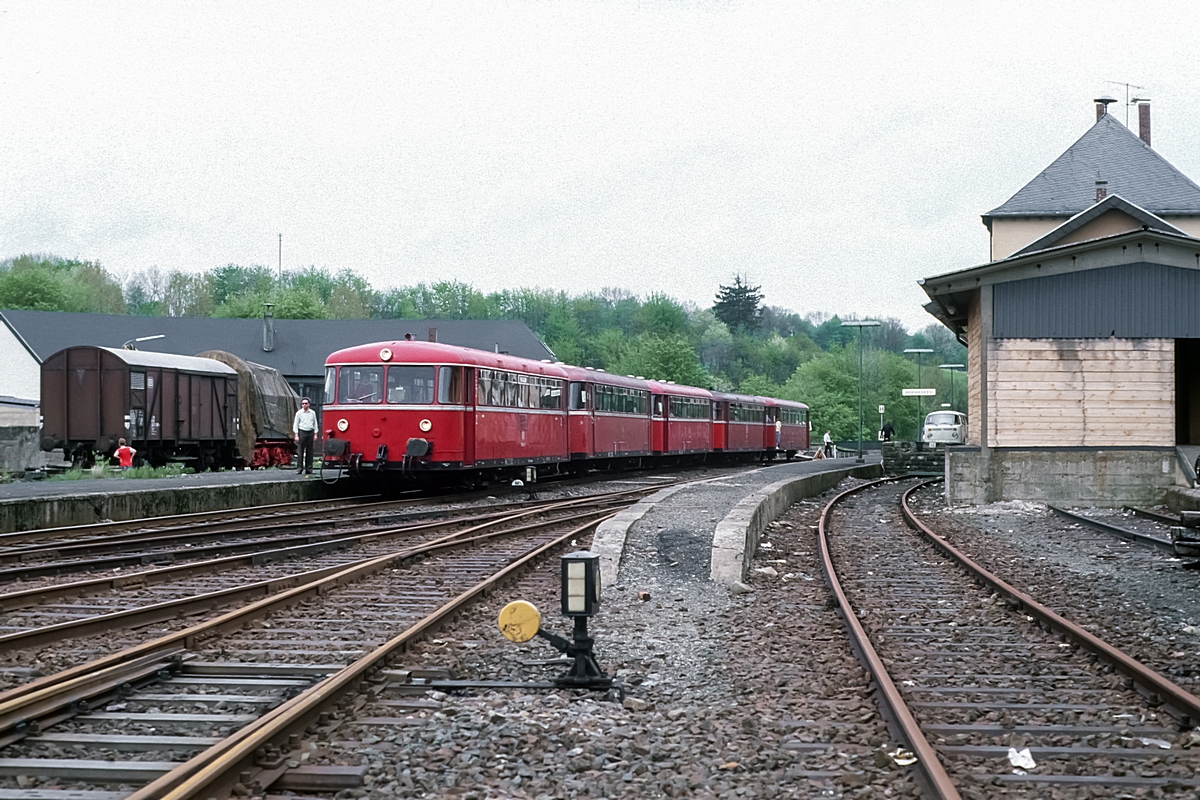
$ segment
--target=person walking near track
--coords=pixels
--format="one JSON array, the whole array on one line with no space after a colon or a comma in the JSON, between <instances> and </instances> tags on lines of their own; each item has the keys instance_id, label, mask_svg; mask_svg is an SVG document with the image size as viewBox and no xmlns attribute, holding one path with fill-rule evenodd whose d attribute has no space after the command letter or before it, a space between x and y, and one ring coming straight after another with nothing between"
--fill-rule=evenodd
<instances>
[{"instance_id":1,"label":"person walking near track","mask_svg":"<svg viewBox=\"0 0 1200 800\"><path fill-rule=\"evenodd\" d=\"M296 413L294 421L294 432L297 445L297 472L311 475L313 462L313 447L317 420L315 412L311 410L308 398L302 398L300 410Z\"/></svg>"}]
</instances>

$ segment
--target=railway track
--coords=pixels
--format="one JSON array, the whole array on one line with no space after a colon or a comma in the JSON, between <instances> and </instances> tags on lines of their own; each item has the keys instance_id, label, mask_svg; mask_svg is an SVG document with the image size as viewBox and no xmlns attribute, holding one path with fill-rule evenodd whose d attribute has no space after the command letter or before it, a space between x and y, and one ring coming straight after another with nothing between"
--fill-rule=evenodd
<instances>
[{"instance_id":1,"label":"railway track","mask_svg":"<svg viewBox=\"0 0 1200 800\"><path fill-rule=\"evenodd\" d=\"M333 566L303 583L193 625L45 677L36 678L0 694L0 784L0 798L170 798L227 796L239 782L244 789L333 792L362 780L360 769L308 765L319 731L334 726L367 703L392 702L396 708L410 708L414 700L385 695L412 677L412 672L387 670L410 642L440 625L476 598L592 528L598 522L658 486L529 508L381 554Z\"/></svg>"},{"instance_id":2,"label":"railway track","mask_svg":"<svg viewBox=\"0 0 1200 800\"><path fill-rule=\"evenodd\" d=\"M1200 752L1180 748L1185 730L1200 720L1200 699L977 566L920 522L907 506L907 488L884 480L853 489L834 498L822 513L818 535L826 578L851 632L852 645L874 678L880 705L894 733L911 749L930 796L942 798L1006 796L1127 796L1144 792L1197 791Z\"/></svg>"}]
</instances>

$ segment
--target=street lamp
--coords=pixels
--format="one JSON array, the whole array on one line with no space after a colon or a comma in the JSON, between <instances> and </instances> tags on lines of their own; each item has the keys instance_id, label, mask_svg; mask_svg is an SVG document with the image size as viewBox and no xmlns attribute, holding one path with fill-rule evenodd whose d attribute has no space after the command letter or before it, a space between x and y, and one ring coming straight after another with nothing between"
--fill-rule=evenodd
<instances>
[{"instance_id":1,"label":"street lamp","mask_svg":"<svg viewBox=\"0 0 1200 800\"><path fill-rule=\"evenodd\" d=\"M918 362L918 389L922 389L922 381L921 360L923 354L932 353L933 349L923 348L909 348L902 351L906 354L916 354ZM920 441L920 432L923 419L922 415L923 409L923 403L922 396L918 393L918 415L916 429L918 433L917 440Z\"/></svg>"},{"instance_id":2,"label":"street lamp","mask_svg":"<svg viewBox=\"0 0 1200 800\"><path fill-rule=\"evenodd\" d=\"M160 334L149 336L136 338L127 341L122 345L122 349L133 350L137 349L134 345L135 342L141 342L165 338L166 334Z\"/></svg>"},{"instance_id":3,"label":"street lamp","mask_svg":"<svg viewBox=\"0 0 1200 800\"><path fill-rule=\"evenodd\" d=\"M965 365L957 363L955 364L940 364L939 369L949 370L951 375L951 395L952 407L953 409L953 404L956 399L956 396L954 388L954 375L956 371L965 369Z\"/></svg>"},{"instance_id":4,"label":"street lamp","mask_svg":"<svg viewBox=\"0 0 1200 800\"><path fill-rule=\"evenodd\" d=\"M858 329L859 372L858 381L858 408L859 412L858 433L858 449L856 463L863 463L862 433L863 423L862 394L862 367L863 363L862 350L862 328L880 326L881 322L872 320L841 321L841 327L854 327Z\"/></svg>"}]
</instances>

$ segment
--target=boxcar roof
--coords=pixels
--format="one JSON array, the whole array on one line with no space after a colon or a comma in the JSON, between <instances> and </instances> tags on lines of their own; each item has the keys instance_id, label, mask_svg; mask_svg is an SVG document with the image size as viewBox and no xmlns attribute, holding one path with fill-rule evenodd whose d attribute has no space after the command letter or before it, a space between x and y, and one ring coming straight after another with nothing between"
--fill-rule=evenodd
<instances>
[{"instance_id":1,"label":"boxcar roof","mask_svg":"<svg viewBox=\"0 0 1200 800\"><path fill-rule=\"evenodd\" d=\"M546 375L559 378L567 378L563 365L515 357L510 355L494 353L446 344L417 341L400 340L369 343L339 350L329 355L326 363L332 365L345 363L392 364L420 363L439 364L464 364L482 367ZM381 359L381 352L384 348L391 351L391 357L386 363Z\"/></svg>"},{"instance_id":2,"label":"boxcar roof","mask_svg":"<svg viewBox=\"0 0 1200 800\"><path fill-rule=\"evenodd\" d=\"M500 351L535 360L554 356L520 320L416 320L394 319L323 320L274 319L274 348L264 351L264 319L226 319L191 317L156 317L17 310L0 311L0 325L6 324L39 363L50 355L73 345L117 346L136 337L164 334L166 338L146 343L140 352L156 352L190 356L205 350L223 350L276 369L287 377L322 376L326 357L335 350L365 342L403 338L407 332L419 340L427 340L432 327L441 342L492 352Z\"/></svg>"},{"instance_id":3,"label":"boxcar roof","mask_svg":"<svg viewBox=\"0 0 1200 800\"><path fill-rule=\"evenodd\" d=\"M183 370L188 372L203 373L237 375L236 371L230 367L213 359L146 351L128 350L117 348L102 347L97 349L105 351L117 357L132 367L168 368Z\"/></svg>"}]
</instances>

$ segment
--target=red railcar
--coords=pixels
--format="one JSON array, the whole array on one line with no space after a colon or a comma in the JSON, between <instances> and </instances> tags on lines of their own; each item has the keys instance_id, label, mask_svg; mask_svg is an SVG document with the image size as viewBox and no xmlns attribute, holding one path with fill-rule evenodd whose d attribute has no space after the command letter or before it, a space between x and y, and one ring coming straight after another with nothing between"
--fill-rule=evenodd
<instances>
[{"instance_id":1,"label":"red railcar","mask_svg":"<svg viewBox=\"0 0 1200 800\"><path fill-rule=\"evenodd\" d=\"M359 475L371 471L397 471L417 477L460 472L469 482L489 473L516 472L543 465L554 471L604 467L657 458L701 460L713 456L714 448L764 458L801 449L792 417L801 411L807 424L807 410L803 405L734 395L717 395L699 388L607 374L603 371L534 361L435 343L394 340L340 350L327 358L324 463ZM737 417L731 433L714 433L721 414ZM757 408L758 420L744 419L750 406ZM775 425L777 408L789 408Z\"/></svg>"},{"instance_id":2,"label":"red railcar","mask_svg":"<svg viewBox=\"0 0 1200 800\"><path fill-rule=\"evenodd\" d=\"M651 455L650 388L645 380L612 375L600 370L566 367L569 384L568 394L570 458L575 461L602 458L627 458Z\"/></svg>"},{"instance_id":3,"label":"red railcar","mask_svg":"<svg viewBox=\"0 0 1200 800\"><path fill-rule=\"evenodd\" d=\"M678 455L713 452L712 393L707 390L668 382L648 381L651 394L652 420L652 448L654 453L665 455Z\"/></svg>"},{"instance_id":4,"label":"red railcar","mask_svg":"<svg viewBox=\"0 0 1200 800\"><path fill-rule=\"evenodd\" d=\"M808 407L804 404L792 401L768 398L763 398L767 404L768 417L770 421L764 433L764 449L768 451L782 452L790 459L799 451L807 450L809 446L809 424Z\"/></svg>"},{"instance_id":5,"label":"red railcar","mask_svg":"<svg viewBox=\"0 0 1200 800\"><path fill-rule=\"evenodd\" d=\"M325 460L351 462L355 469L395 469L448 470L562 462L568 460L567 417L564 399L566 372L561 366L435 343L402 341L363 345L335 352L327 360L324 418L326 429Z\"/></svg>"}]
</instances>

